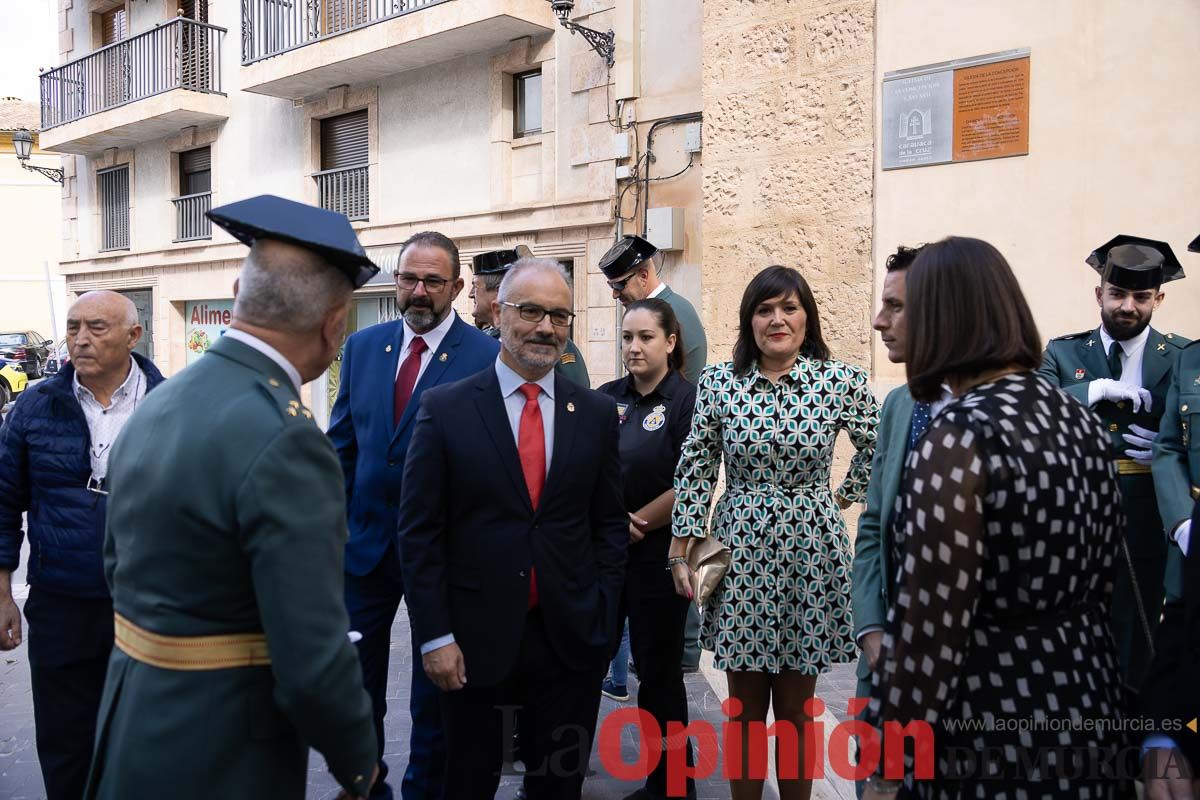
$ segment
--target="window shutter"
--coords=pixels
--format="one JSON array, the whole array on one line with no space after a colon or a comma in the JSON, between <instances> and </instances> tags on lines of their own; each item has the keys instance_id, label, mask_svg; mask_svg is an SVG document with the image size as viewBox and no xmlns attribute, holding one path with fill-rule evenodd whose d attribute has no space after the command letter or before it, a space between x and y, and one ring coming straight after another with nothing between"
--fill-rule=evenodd
<instances>
[{"instance_id":1,"label":"window shutter","mask_svg":"<svg viewBox=\"0 0 1200 800\"><path fill-rule=\"evenodd\" d=\"M102 13L101 18L102 44L107 45L125 39L127 35L127 20L125 8L121 7Z\"/></svg>"},{"instance_id":2,"label":"window shutter","mask_svg":"<svg viewBox=\"0 0 1200 800\"><path fill-rule=\"evenodd\" d=\"M102 250L125 249L129 248L129 189L128 166L124 165L99 172L98 177L101 203L102 231Z\"/></svg>"},{"instance_id":3,"label":"window shutter","mask_svg":"<svg viewBox=\"0 0 1200 800\"><path fill-rule=\"evenodd\" d=\"M360 111L327 119L321 121L321 170L327 170L366 165L369 159L368 142L368 114L366 109Z\"/></svg>"},{"instance_id":4,"label":"window shutter","mask_svg":"<svg viewBox=\"0 0 1200 800\"><path fill-rule=\"evenodd\" d=\"M180 165L181 169L184 174L189 174L203 171L207 171L211 169L211 152L209 147L204 147L180 153Z\"/></svg>"}]
</instances>

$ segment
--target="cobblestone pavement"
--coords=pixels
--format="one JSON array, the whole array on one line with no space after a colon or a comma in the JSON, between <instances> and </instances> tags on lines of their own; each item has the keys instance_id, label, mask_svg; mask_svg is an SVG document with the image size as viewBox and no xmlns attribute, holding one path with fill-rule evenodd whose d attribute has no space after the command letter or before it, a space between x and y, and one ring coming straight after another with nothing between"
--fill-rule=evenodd
<instances>
[{"instance_id":1,"label":"cobblestone pavement","mask_svg":"<svg viewBox=\"0 0 1200 800\"><path fill-rule=\"evenodd\" d=\"M26 646L22 645L16 651L0 654L0 800L40 800L44 795L35 747L33 716ZM393 629L392 676L389 688L385 756L395 777L404 774L410 723L407 712L409 675L412 667L407 617L402 608ZM727 695L724 676L711 669L711 656L706 653L701 672L685 676L693 720L704 719L717 726L725 719L719 706ZM825 736L836 722L845 718L846 702L855 689L853 665L842 665L820 679L817 692L827 705ZM585 800L618 800L639 787L638 783L619 781L605 773L596 754L592 760L593 775L585 782ZM308 798L323 800L337 796L337 789L318 754L312 753L309 760ZM833 779L816 782L813 795L815 800L853 800L853 787L843 781ZM729 797L728 785L716 775L697 784L698 800L724 800ZM622 733L623 758L630 763L636 760L637 744L630 728ZM519 778L505 777L497 797L506 800L516 791ZM14 577L13 583L18 602L23 605L26 591L22 569ZM600 720L622 705L604 697ZM636 677L630 676L630 693L636 692ZM769 785L765 797L778 796Z\"/></svg>"}]
</instances>

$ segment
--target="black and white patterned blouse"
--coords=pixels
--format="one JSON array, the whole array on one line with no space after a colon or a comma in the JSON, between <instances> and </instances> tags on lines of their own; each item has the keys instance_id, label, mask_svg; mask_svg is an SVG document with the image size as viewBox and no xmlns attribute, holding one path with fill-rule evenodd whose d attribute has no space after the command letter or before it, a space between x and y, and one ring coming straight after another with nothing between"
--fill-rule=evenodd
<instances>
[{"instance_id":1,"label":"black and white patterned blouse","mask_svg":"<svg viewBox=\"0 0 1200 800\"><path fill-rule=\"evenodd\" d=\"M1111 727L1119 718L1119 676L1109 624L1108 606L1123 524L1117 480L1106 433L1090 411L1034 374L1021 372L975 388L940 414L909 456L898 498L894 537L897 589L888 617L867 720L873 724L924 720L934 726L935 779L914 782L912 793L926 798L1106 798L1117 785L1088 767L1112 757L1122 737Z\"/></svg>"}]
</instances>

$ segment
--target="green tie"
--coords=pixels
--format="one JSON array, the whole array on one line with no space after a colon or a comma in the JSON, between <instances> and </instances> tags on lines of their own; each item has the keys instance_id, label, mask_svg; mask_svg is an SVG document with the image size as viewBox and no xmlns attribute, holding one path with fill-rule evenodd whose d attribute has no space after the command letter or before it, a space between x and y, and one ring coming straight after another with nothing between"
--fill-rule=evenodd
<instances>
[{"instance_id":1,"label":"green tie","mask_svg":"<svg viewBox=\"0 0 1200 800\"><path fill-rule=\"evenodd\" d=\"M1108 364L1111 376L1115 380L1120 380L1122 372L1122 363L1121 356L1123 353L1123 348L1118 342L1114 341L1110 347L1108 358Z\"/></svg>"}]
</instances>

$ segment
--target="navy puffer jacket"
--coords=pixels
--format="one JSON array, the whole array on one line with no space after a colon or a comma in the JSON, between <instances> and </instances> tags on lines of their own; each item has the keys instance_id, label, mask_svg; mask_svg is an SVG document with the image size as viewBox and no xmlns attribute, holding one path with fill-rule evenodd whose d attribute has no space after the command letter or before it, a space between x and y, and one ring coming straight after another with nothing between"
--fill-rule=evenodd
<instances>
[{"instance_id":1,"label":"navy puffer jacket","mask_svg":"<svg viewBox=\"0 0 1200 800\"><path fill-rule=\"evenodd\" d=\"M86 419L73 391L74 367L68 364L55 376L33 386L20 395L0 430L0 569L12 571L18 566L22 537L21 513L27 511L30 554L27 575L29 584L51 592L80 597L108 597L102 561L106 506L106 497L86 489L91 470L89 457L90 437ZM148 392L165 380L156 366L138 354L133 355L146 377Z\"/></svg>"}]
</instances>

